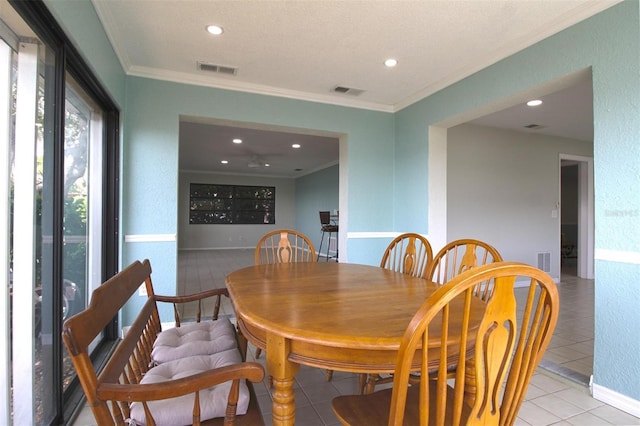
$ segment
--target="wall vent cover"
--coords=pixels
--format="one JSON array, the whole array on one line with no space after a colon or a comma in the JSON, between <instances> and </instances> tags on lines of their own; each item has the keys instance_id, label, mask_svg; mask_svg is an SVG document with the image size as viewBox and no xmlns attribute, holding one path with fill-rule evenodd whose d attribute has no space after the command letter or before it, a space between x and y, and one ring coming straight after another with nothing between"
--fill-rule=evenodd
<instances>
[{"instance_id":1,"label":"wall vent cover","mask_svg":"<svg viewBox=\"0 0 640 426\"><path fill-rule=\"evenodd\" d=\"M217 73L231 75L236 75L237 71L237 68L228 66L219 65L203 62L197 62L198 69L202 71L212 72Z\"/></svg>"},{"instance_id":2,"label":"wall vent cover","mask_svg":"<svg viewBox=\"0 0 640 426\"><path fill-rule=\"evenodd\" d=\"M537 254L537 267L543 271L549 273L550 271L550 257L551 253L549 252L540 252L538 253Z\"/></svg>"},{"instance_id":3,"label":"wall vent cover","mask_svg":"<svg viewBox=\"0 0 640 426\"><path fill-rule=\"evenodd\" d=\"M351 95L353 96L357 96L365 92L364 91L364 90L346 87L344 86L338 86L334 87L333 92L338 93Z\"/></svg>"}]
</instances>

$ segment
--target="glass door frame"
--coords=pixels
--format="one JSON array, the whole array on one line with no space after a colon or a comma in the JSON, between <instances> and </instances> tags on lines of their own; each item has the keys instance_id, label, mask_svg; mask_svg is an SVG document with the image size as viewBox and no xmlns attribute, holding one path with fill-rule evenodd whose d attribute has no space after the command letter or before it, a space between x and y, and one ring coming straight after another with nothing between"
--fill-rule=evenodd
<instances>
[{"instance_id":1,"label":"glass door frame","mask_svg":"<svg viewBox=\"0 0 640 426\"><path fill-rule=\"evenodd\" d=\"M53 107L47 110L54 122L52 128L53 151L52 156L53 165L52 234L52 271L54 304L62 307L63 261L62 257L64 240L63 230L64 198L63 190L64 174L65 86L67 71L103 110L102 157L103 178L102 183L102 242L101 246L102 282L117 273L119 262L119 166L120 159L119 110L84 60L41 0L31 1L7 0L44 43L54 52L55 60L51 72L47 77L47 85L53 85ZM83 397L82 390L76 380L62 393L62 368L61 309L54 309L53 349L54 357L54 388L51 392L56 414L54 424L68 422L74 415ZM117 318L104 331L104 338L96 348L93 355L97 363L112 349L118 336L118 325Z\"/></svg>"}]
</instances>

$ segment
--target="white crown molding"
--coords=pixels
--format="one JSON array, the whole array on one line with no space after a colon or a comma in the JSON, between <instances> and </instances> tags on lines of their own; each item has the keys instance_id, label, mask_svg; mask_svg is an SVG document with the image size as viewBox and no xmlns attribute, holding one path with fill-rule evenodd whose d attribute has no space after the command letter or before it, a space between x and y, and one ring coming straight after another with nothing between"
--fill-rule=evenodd
<instances>
[{"instance_id":1,"label":"white crown molding","mask_svg":"<svg viewBox=\"0 0 640 426\"><path fill-rule=\"evenodd\" d=\"M206 170L186 169L179 169L178 172L181 173L188 173L206 175L212 175L235 176L240 176L254 178L284 179L290 179L297 178L292 176L284 175L272 174L272 175L253 173L227 172Z\"/></svg>"},{"instance_id":2,"label":"white crown molding","mask_svg":"<svg viewBox=\"0 0 640 426\"><path fill-rule=\"evenodd\" d=\"M300 172L300 174L295 176L296 178L312 174L336 165L339 165L339 160L335 160L316 167L311 169Z\"/></svg>"},{"instance_id":3,"label":"white crown molding","mask_svg":"<svg viewBox=\"0 0 640 426\"><path fill-rule=\"evenodd\" d=\"M393 106L349 99L339 100L330 95L323 95L280 88L243 82L212 78L211 76L200 76L189 73L177 72L137 66L131 66L127 72L128 75L178 83L194 85L269 96L273 96L305 101L321 103L354 108L393 113L394 111Z\"/></svg>"},{"instance_id":4,"label":"white crown molding","mask_svg":"<svg viewBox=\"0 0 640 426\"><path fill-rule=\"evenodd\" d=\"M295 175L262 174L258 173L251 173L229 172L205 170L185 169L179 169L179 173L190 173L203 174L222 175L243 176L254 177L271 178L292 179L296 179L325 169L339 164L339 160L336 160L317 167L312 169L306 170Z\"/></svg>"},{"instance_id":5,"label":"white crown molding","mask_svg":"<svg viewBox=\"0 0 640 426\"><path fill-rule=\"evenodd\" d=\"M114 34L112 29L117 28L117 25L115 20L109 12L109 8L103 6L104 2L91 0L93 6L105 32L118 59L125 73L131 68L132 64L127 54L126 55L127 49L120 41L118 34Z\"/></svg>"},{"instance_id":6,"label":"white crown molding","mask_svg":"<svg viewBox=\"0 0 640 426\"><path fill-rule=\"evenodd\" d=\"M355 99L336 99L335 95L304 92L269 86L196 75L191 73L177 72L137 66L133 65L126 51L127 40L122 40L116 30L117 24L104 2L92 0L92 4L123 69L127 75L180 83L286 98L375 111L394 113L423 99L499 61L608 8L623 0L607 0L580 2L570 11L559 17L549 25L512 40L505 46L495 51L487 60L464 67L450 74L445 78L427 86L410 96L393 105L362 101Z\"/></svg>"}]
</instances>

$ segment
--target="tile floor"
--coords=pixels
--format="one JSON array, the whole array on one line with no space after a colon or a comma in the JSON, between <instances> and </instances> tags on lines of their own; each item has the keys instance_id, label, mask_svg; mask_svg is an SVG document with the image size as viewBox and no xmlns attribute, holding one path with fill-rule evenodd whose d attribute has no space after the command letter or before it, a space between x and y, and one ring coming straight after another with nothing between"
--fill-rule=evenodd
<instances>
[{"instance_id":1,"label":"tile floor","mask_svg":"<svg viewBox=\"0 0 640 426\"><path fill-rule=\"evenodd\" d=\"M590 397L588 384L593 362L593 281L578 279L570 266L563 271L559 289L561 301L560 317L553 339L541 365L532 380L525 400L521 408L516 425L525 426L564 425L640 425L640 419L605 404ZM333 397L343 394L353 394L357 392L357 375L335 371L332 382L325 381L324 371L302 366L294 386L296 397L296 424L306 426L331 426L339 424L331 409L330 402ZM178 259L179 292L185 294L213 287L223 287L226 275L233 270L253 264L253 250L240 249L236 250L180 251ZM271 397L266 384L262 383L255 387L266 424L271 425ZM83 426L94 424L91 414L86 408L74 424ZM225 314L234 315L229 303L222 306ZM264 363L264 354L257 361ZM248 357L254 361L252 350Z\"/></svg>"}]
</instances>

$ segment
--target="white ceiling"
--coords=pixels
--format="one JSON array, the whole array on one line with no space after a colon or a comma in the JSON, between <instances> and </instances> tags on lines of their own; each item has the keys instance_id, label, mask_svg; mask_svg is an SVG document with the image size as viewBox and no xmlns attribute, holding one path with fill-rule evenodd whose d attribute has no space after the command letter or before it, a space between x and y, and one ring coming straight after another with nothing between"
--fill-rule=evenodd
<instances>
[{"instance_id":1,"label":"white ceiling","mask_svg":"<svg viewBox=\"0 0 640 426\"><path fill-rule=\"evenodd\" d=\"M125 72L130 75L390 112L394 112L459 80L615 4L619 0L434 0L412 1L384 0L343 1L331 0L229 1L179 0L92 0ZM537 110L520 106L473 121L477 124L524 130L523 125L540 124L538 132L585 140L592 140L591 83L583 78L582 84L548 97ZM209 145L211 163L205 163L203 156L194 155L193 162L182 155L193 150L183 144L207 144L220 139L226 123L213 122L208 136L202 119L188 118L181 131L181 169L215 170L220 159L216 154L229 155L226 142L214 149ZM326 144L332 153L337 151L337 139L331 144L307 138L305 146L317 145L311 154L318 162L301 161L307 150L297 151L298 163L248 171L287 176L308 172L337 161L337 156L331 161L318 153ZM261 147L245 145L244 169L255 151L275 164L276 154L267 152L269 143L291 145L287 130L276 138L263 137ZM198 70L197 62L237 68L236 75L229 75ZM216 38L204 31L207 24L222 25L224 34ZM335 93L336 85L363 91L358 95ZM383 67L383 60L395 57L399 65L391 69ZM194 147L195 152L203 152L204 146ZM251 138L261 138L256 132L254 128ZM234 122L233 131L240 130Z\"/></svg>"},{"instance_id":2,"label":"white ceiling","mask_svg":"<svg viewBox=\"0 0 640 426\"><path fill-rule=\"evenodd\" d=\"M339 163L339 138L291 131L286 131L247 126L238 124L218 123L193 117L181 117L179 133L179 166L181 171L204 171L214 173L248 174L283 177L299 177ZM232 143L235 138L242 139L241 145ZM300 144L300 149L292 148L292 144ZM229 164L222 164L221 160L227 160Z\"/></svg>"}]
</instances>

